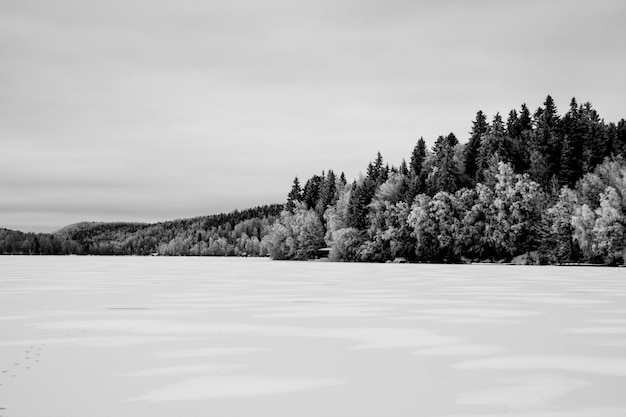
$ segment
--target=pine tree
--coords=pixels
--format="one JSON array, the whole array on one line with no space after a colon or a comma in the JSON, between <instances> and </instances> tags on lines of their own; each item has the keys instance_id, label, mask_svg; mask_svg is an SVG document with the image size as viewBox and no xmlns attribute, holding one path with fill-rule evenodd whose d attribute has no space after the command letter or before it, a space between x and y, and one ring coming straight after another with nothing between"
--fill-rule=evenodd
<instances>
[{"instance_id":1,"label":"pine tree","mask_svg":"<svg viewBox=\"0 0 626 417\"><path fill-rule=\"evenodd\" d=\"M458 140L454 134L450 133L447 137L439 136L434 145L433 150L435 157L433 170L429 178L430 182L430 194L433 195L440 191L444 191L452 193L456 191L459 187L460 179L460 173L458 168L458 164L455 158L455 148L458 144Z\"/></svg>"},{"instance_id":2,"label":"pine tree","mask_svg":"<svg viewBox=\"0 0 626 417\"><path fill-rule=\"evenodd\" d=\"M478 111L470 133L470 138L465 148L465 174L471 181L475 181L477 179L479 151L483 135L487 132L489 127L486 116L482 111Z\"/></svg>"},{"instance_id":3,"label":"pine tree","mask_svg":"<svg viewBox=\"0 0 626 417\"><path fill-rule=\"evenodd\" d=\"M513 137L518 137L521 133L521 127L517 111L513 109L509 113L506 125L506 132L508 136Z\"/></svg>"},{"instance_id":4,"label":"pine tree","mask_svg":"<svg viewBox=\"0 0 626 417\"><path fill-rule=\"evenodd\" d=\"M405 159L403 159L398 171L401 175L408 177L409 175L409 170L407 165Z\"/></svg>"},{"instance_id":5,"label":"pine tree","mask_svg":"<svg viewBox=\"0 0 626 417\"><path fill-rule=\"evenodd\" d=\"M336 177L333 171L329 170L327 175L323 180L321 184L320 189L318 200L315 206L317 213L322 216L327 207L331 204L336 200Z\"/></svg>"},{"instance_id":6,"label":"pine tree","mask_svg":"<svg viewBox=\"0 0 626 417\"><path fill-rule=\"evenodd\" d=\"M343 188L344 187L347 185L347 182L344 171L343 173L342 171L339 178L339 182Z\"/></svg>"},{"instance_id":7,"label":"pine tree","mask_svg":"<svg viewBox=\"0 0 626 417\"><path fill-rule=\"evenodd\" d=\"M368 199L366 182L370 182L367 178L363 183L359 184L355 182L352 186L350 197L347 210L347 223L348 227L352 227L358 230L365 230L367 226L366 216L367 218L367 207L372 197Z\"/></svg>"},{"instance_id":8,"label":"pine tree","mask_svg":"<svg viewBox=\"0 0 626 417\"><path fill-rule=\"evenodd\" d=\"M306 205L307 208L313 208L316 206L319 196L322 184L324 180L322 176L314 175L306 182L303 192L302 200Z\"/></svg>"},{"instance_id":9,"label":"pine tree","mask_svg":"<svg viewBox=\"0 0 626 417\"><path fill-rule=\"evenodd\" d=\"M413 178L417 178L421 173L423 164L426 154L426 145L424 139L420 138L415 146L411 155L410 163L409 167L410 169L410 176Z\"/></svg>"},{"instance_id":10,"label":"pine tree","mask_svg":"<svg viewBox=\"0 0 626 417\"><path fill-rule=\"evenodd\" d=\"M562 141L559 133L560 117L556 106L552 98L549 94L544 101L544 108L537 109L536 118L536 131L534 149L535 153L542 156L535 155L534 164L540 164L534 167L535 173L539 174L538 170L540 166L548 171L542 176L542 185L546 186L553 176L558 176L561 152Z\"/></svg>"},{"instance_id":11,"label":"pine tree","mask_svg":"<svg viewBox=\"0 0 626 417\"><path fill-rule=\"evenodd\" d=\"M609 130L600 118L596 110L592 107L591 103L587 102L580 108L582 122L584 131L583 136L583 168L585 172L590 172L608 156L611 154L611 145L610 141Z\"/></svg>"},{"instance_id":12,"label":"pine tree","mask_svg":"<svg viewBox=\"0 0 626 417\"><path fill-rule=\"evenodd\" d=\"M532 118L530 112L530 111L525 103L524 102L521 106L520 114L518 119L519 123L519 127L521 132L527 131L532 129Z\"/></svg>"},{"instance_id":13,"label":"pine tree","mask_svg":"<svg viewBox=\"0 0 626 417\"><path fill-rule=\"evenodd\" d=\"M299 202L302 201L302 191L297 175L294 179L291 191L289 192L286 206L286 210L293 211L295 207L295 202Z\"/></svg>"},{"instance_id":14,"label":"pine tree","mask_svg":"<svg viewBox=\"0 0 626 417\"><path fill-rule=\"evenodd\" d=\"M491 124L488 129L487 133L483 135L477 158L477 170L476 178L481 182L485 181L485 172L490 166L493 160L504 161L508 161L510 152L506 137L504 124L502 118L499 113L496 113Z\"/></svg>"},{"instance_id":15,"label":"pine tree","mask_svg":"<svg viewBox=\"0 0 626 417\"><path fill-rule=\"evenodd\" d=\"M370 177L375 183L379 185L383 183L388 178L389 167L384 165L383 157L380 152L377 152L377 156L375 161L373 165L373 169Z\"/></svg>"},{"instance_id":16,"label":"pine tree","mask_svg":"<svg viewBox=\"0 0 626 417\"><path fill-rule=\"evenodd\" d=\"M584 128L581 118L581 112L575 98L572 98L569 110L561 120L561 131L562 135L561 152L558 176L559 184L562 185L572 186L583 175L583 150Z\"/></svg>"},{"instance_id":17,"label":"pine tree","mask_svg":"<svg viewBox=\"0 0 626 417\"><path fill-rule=\"evenodd\" d=\"M508 156L507 160L512 163L516 172L525 172L528 168L528 155L527 142L530 130L532 128L531 124L530 113L524 103L519 114L515 110L511 110L507 122L507 131L505 141L507 150L506 151Z\"/></svg>"},{"instance_id":18,"label":"pine tree","mask_svg":"<svg viewBox=\"0 0 626 417\"><path fill-rule=\"evenodd\" d=\"M626 119L621 119L615 126L613 123L613 129L615 132L615 136L613 148L613 151L616 156L619 155L626 157Z\"/></svg>"},{"instance_id":19,"label":"pine tree","mask_svg":"<svg viewBox=\"0 0 626 417\"><path fill-rule=\"evenodd\" d=\"M424 164L426 157L426 145L424 139L420 138L413 149L408 169L408 188L405 197L405 201L410 204L411 204L416 196L420 193L425 192L425 179L427 174L424 169Z\"/></svg>"}]
</instances>

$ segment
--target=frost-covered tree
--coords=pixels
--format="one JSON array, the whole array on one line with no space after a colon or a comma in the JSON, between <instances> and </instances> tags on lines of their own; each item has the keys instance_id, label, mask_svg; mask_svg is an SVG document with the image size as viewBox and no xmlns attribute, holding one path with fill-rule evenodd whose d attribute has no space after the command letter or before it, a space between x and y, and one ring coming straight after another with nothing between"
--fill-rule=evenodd
<instances>
[{"instance_id":1,"label":"frost-covered tree","mask_svg":"<svg viewBox=\"0 0 626 417\"><path fill-rule=\"evenodd\" d=\"M571 222L573 229L573 238L581 250L584 257L589 260L595 260L594 245L595 238L594 233L596 218L595 212L586 204L582 204L581 206L576 207L574 214L572 215Z\"/></svg>"},{"instance_id":2,"label":"frost-covered tree","mask_svg":"<svg viewBox=\"0 0 626 417\"><path fill-rule=\"evenodd\" d=\"M413 230L412 235L415 239L417 261L425 261L449 262L457 260L459 255L457 251L458 245L457 241L460 228L458 205L455 196L443 191L437 193L432 199L425 195L419 195L416 200L408 217L408 223Z\"/></svg>"},{"instance_id":3,"label":"frost-covered tree","mask_svg":"<svg viewBox=\"0 0 626 417\"><path fill-rule=\"evenodd\" d=\"M623 252L626 245L625 238L625 218L622 212L622 206L620 197L615 189L609 186L600 196L600 207L595 211L596 217L593 232L594 241L592 245L592 251L596 257L601 257L607 264L614 264L623 260Z\"/></svg>"},{"instance_id":4,"label":"frost-covered tree","mask_svg":"<svg viewBox=\"0 0 626 417\"><path fill-rule=\"evenodd\" d=\"M361 246L363 242L363 235L358 229L349 227L337 230L333 235L333 243L329 255L330 260L333 261L352 262L361 260L359 252Z\"/></svg>"},{"instance_id":5,"label":"frost-covered tree","mask_svg":"<svg viewBox=\"0 0 626 417\"><path fill-rule=\"evenodd\" d=\"M295 205L293 213L286 210L281 213L280 218L276 221L268 235L264 237L262 244L266 249L272 259L297 259L302 260L315 258L318 249L324 247L324 229L323 225L315 211L311 209L307 209L303 202Z\"/></svg>"},{"instance_id":6,"label":"frost-covered tree","mask_svg":"<svg viewBox=\"0 0 626 417\"><path fill-rule=\"evenodd\" d=\"M552 206L548 208L544 214L543 222L546 226L546 230L542 236L542 251L548 258L552 262L560 263L566 260L576 260L579 252L573 238L572 216L574 216L576 208L579 206L578 198L575 192L565 186L561 190L557 200Z\"/></svg>"},{"instance_id":7,"label":"frost-covered tree","mask_svg":"<svg viewBox=\"0 0 626 417\"><path fill-rule=\"evenodd\" d=\"M539 237L542 212L545 202L545 196L539 184L531 180L528 175L515 174L510 164L500 162L498 166L499 172L496 177L497 181L495 185L493 207L494 205L495 227L493 231L494 241L498 243L498 251L503 256L513 256L533 250L537 247Z\"/></svg>"}]
</instances>

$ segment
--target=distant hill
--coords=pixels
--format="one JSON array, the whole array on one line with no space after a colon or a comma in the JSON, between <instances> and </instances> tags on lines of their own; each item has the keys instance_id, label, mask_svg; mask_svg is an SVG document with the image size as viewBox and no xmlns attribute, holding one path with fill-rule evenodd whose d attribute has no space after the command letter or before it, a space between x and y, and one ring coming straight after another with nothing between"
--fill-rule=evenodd
<instances>
[{"instance_id":1,"label":"distant hill","mask_svg":"<svg viewBox=\"0 0 626 417\"><path fill-rule=\"evenodd\" d=\"M145 255L156 254L165 255L262 256L260 241L269 231L271 226L283 208L283 204L273 204L225 213L156 223L104 222L82 222L69 225L53 233L27 233L6 229L0 229L0 254L83 254L106 255Z\"/></svg>"}]
</instances>

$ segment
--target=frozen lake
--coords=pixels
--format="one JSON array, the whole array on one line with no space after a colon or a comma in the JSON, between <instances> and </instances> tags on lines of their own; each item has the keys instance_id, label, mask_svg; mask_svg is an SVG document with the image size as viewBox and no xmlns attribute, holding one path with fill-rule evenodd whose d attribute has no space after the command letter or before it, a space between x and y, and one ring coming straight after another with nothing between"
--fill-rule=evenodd
<instances>
[{"instance_id":1,"label":"frozen lake","mask_svg":"<svg viewBox=\"0 0 626 417\"><path fill-rule=\"evenodd\" d=\"M626 268L531 267L492 265L400 265L275 262L264 259L207 258L67 257L0 257L0 417L156 417L160 416L383 417L407 416L626 417Z\"/></svg>"}]
</instances>

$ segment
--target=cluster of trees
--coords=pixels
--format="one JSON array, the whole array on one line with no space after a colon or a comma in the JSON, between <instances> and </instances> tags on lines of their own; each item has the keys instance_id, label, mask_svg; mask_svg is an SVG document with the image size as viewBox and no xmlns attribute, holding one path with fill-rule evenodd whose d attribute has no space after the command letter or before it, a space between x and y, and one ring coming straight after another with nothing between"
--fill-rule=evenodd
<instances>
[{"instance_id":1,"label":"cluster of trees","mask_svg":"<svg viewBox=\"0 0 626 417\"><path fill-rule=\"evenodd\" d=\"M523 256L531 262L558 263L574 261L613 264L623 263L626 243L626 121L605 124L590 103L579 104L572 98L568 111L561 117L552 98L548 96L541 107L532 113L525 104L509 112L506 122L498 112L489 122L483 111L478 111L466 143L461 144L454 134L438 137L430 150L422 137L418 140L407 162L394 166L385 163L381 154L368 164L365 173L351 183L331 170L309 178L303 187L296 176L285 205L277 204L224 214L152 224L136 223L80 223L51 234L36 234L0 229L0 254L188 255L211 256L269 256L275 259L313 259L326 249L331 260L382 262L398 260L421 262L499 261Z\"/></svg>"},{"instance_id":2,"label":"cluster of trees","mask_svg":"<svg viewBox=\"0 0 626 417\"><path fill-rule=\"evenodd\" d=\"M78 243L61 236L56 236L55 234L39 233L24 233L24 232L0 228L0 254L32 254L51 255L74 254L83 254L82 249Z\"/></svg>"},{"instance_id":3,"label":"cluster of trees","mask_svg":"<svg viewBox=\"0 0 626 417\"><path fill-rule=\"evenodd\" d=\"M580 106L573 98L568 112L561 117L549 95L541 107L531 114L526 105L509 113L506 124L498 113L489 124L482 110L476 114L467 144L460 144L455 135L440 136L430 151L422 138L417 143L407 164L404 160L397 168L384 163L381 154L367 166L366 174L348 185L343 174L337 178L332 171L309 179L303 188L295 178L285 209L261 244L274 259L311 259L324 246L330 248L330 260L383 262L401 259L417 262L497 261L509 260L525 254L527 261L549 263L576 261L612 264L624 263L626 212L626 121L606 124L588 102Z\"/></svg>"},{"instance_id":4,"label":"cluster of trees","mask_svg":"<svg viewBox=\"0 0 626 417\"><path fill-rule=\"evenodd\" d=\"M48 255L69 254L118 255L149 255L153 254L175 256L193 255L214 256L266 256L267 252L261 246L261 241L268 232L283 208L283 204L274 204L230 213L164 222L155 224L137 223L80 223L68 226L52 234L38 233L25 233L0 228L0 254L43 254Z\"/></svg>"}]
</instances>

